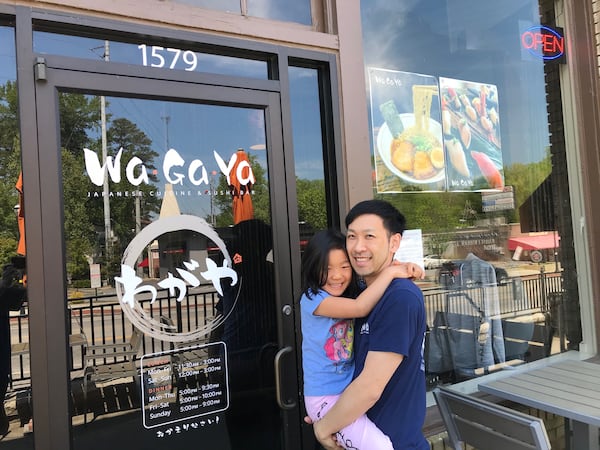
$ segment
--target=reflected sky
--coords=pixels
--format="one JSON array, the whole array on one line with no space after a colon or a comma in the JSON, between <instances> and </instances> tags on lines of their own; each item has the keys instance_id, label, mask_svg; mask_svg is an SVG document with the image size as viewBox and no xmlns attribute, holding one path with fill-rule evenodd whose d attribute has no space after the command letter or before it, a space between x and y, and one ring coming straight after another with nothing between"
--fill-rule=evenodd
<instances>
[{"instance_id":1,"label":"reflected sky","mask_svg":"<svg viewBox=\"0 0 600 450\"><path fill-rule=\"evenodd\" d=\"M292 126L296 175L299 178L314 180L319 179L324 179L323 150L321 127L321 119L319 102L318 77L317 70L294 67L289 69L290 83L290 92L293 128Z\"/></svg>"},{"instance_id":2,"label":"reflected sky","mask_svg":"<svg viewBox=\"0 0 600 450\"><path fill-rule=\"evenodd\" d=\"M141 42L134 44L110 41L107 48L104 40L37 31L34 34L34 51L44 54L53 54L72 57L101 60L106 59L115 62L151 67L163 68L167 70L179 70L210 73L264 79L268 79L268 67L266 62L240 58L196 52L185 48L166 48L154 46ZM104 58L107 53L109 58Z\"/></svg>"},{"instance_id":3,"label":"reflected sky","mask_svg":"<svg viewBox=\"0 0 600 450\"><path fill-rule=\"evenodd\" d=\"M257 109L170 102L118 97L107 97L107 114L110 118L108 125L110 129L111 121L123 117L134 123L152 141L151 148L160 155L154 161L157 171L158 180L155 184L156 189L163 192L167 181L162 166L164 156L169 149L175 149L185 162L183 166L172 169L171 172L179 172L187 175L182 184L173 185L173 190L187 193L177 198L181 213L206 217L211 209L211 198L203 192L217 185L222 172L214 155L216 151L227 164L238 148L243 148L249 154L255 157L265 172L265 180L268 184L267 153L264 149L265 143L264 112ZM189 165L194 160L200 160L207 171L210 184L193 185L187 176ZM118 148L109 148L108 155L113 156L117 154ZM92 139L97 139L101 136L97 132L89 134ZM122 160L123 171L128 161ZM101 191L101 189L90 186L91 190Z\"/></svg>"},{"instance_id":4,"label":"reflected sky","mask_svg":"<svg viewBox=\"0 0 600 450\"><path fill-rule=\"evenodd\" d=\"M207 9L216 10L233 13L240 14L240 0L173 0L177 3L180 3L203 8Z\"/></svg>"},{"instance_id":5,"label":"reflected sky","mask_svg":"<svg viewBox=\"0 0 600 450\"><path fill-rule=\"evenodd\" d=\"M161 155L156 161L160 188L164 187L165 180L159 166L167 149L175 149L188 163L194 159L201 159L209 172L215 171L220 172L213 155L214 150L227 161L237 148L244 148L261 165L267 175L267 156L263 110L255 109L171 102L120 97L107 97L107 113L112 121L122 116L131 121L152 140L151 148ZM323 151L317 70L292 67L290 71L290 89L296 174L298 178L311 179L324 179ZM182 213L205 215L210 209L210 199L206 197L182 197L178 200ZM181 188L197 190L187 180ZM98 132L90 130L90 138L99 139ZM114 155L118 149L110 149L109 154ZM218 176L211 181L218 181Z\"/></svg>"},{"instance_id":6,"label":"reflected sky","mask_svg":"<svg viewBox=\"0 0 600 450\"><path fill-rule=\"evenodd\" d=\"M266 172L267 162L264 122L264 114L262 110L158 101L119 97L107 97L107 112L109 121L124 117L132 122L152 140L151 148L163 156L167 148L175 148L186 161L205 159L209 170L219 170L214 160L213 150L227 159L239 148L243 148L256 158ZM315 69L291 68L289 75L296 171L297 177L308 179L324 179L318 75ZM89 59L103 59L105 50L104 40L61 35L45 32L35 32L35 51ZM203 69L227 74L266 78L267 70L266 63L261 61L248 61L214 55L198 55L202 58ZM16 67L13 28L0 26L0 83L16 79ZM117 42L109 42L109 57L111 62L142 63L140 49L137 45ZM203 214L209 207L197 201L187 206L185 199L181 206L182 212ZM99 139L99 129L89 131L90 140ZM108 154L114 156L119 149L110 149ZM165 179L160 179L159 184L164 185ZM199 208L203 211L194 211Z\"/></svg>"},{"instance_id":7,"label":"reflected sky","mask_svg":"<svg viewBox=\"0 0 600 450\"><path fill-rule=\"evenodd\" d=\"M239 148L245 148L267 172L267 156L264 123L264 114L262 110L158 101L119 97L107 97L107 113L110 121L119 118L126 118L135 124L152 141L151 148L162 156L156 160L157 168L167 148L175 148L187 162L197 159L203 160L210 172L219 170L213 155L214 150L227 160ZM293 140L295 160L296 176L303 179L324 179L323 155L318 78L318 70L292 67L289 72ZM165 59L165 70L170 70L168 56L174 57L175 52L154 50L143 45L111 41L106 49L105 40L36 31L34 35L34 48L36 52L88 59L103 60L108 49L108 59L113 62L143 65L145 57L141 52L146 51L146 65L162 61L155 55L162 55ZM267 79L267 62L248 60L194 52L198 71ZM16 66L13 28L0 27L0 83L16 79ZM182 198L180 205L182 212L205 216L210 209L209 198L198 199ZM177 70L186 70L186 60L182 52L173 68ZM98 130L89 130L89 136L92 141L100 138ZM159 169L158 189L164 187L165 180ZM114 156L119 149L109 149L109 155ZM253 7L262 7L260 3L254 3Z\"/></svg>"},{"instance_id":8,"label":"reflected sky","mask_svg":"<svg viewBox=\"0 0 600 450\"><path fill-rule=\"evenodd\" d=\"M308 25L312 23L311 17L310 0L246 0L247 8L247 12L249 16L284 21L293 22ZM241 14L241 9L240 0L174 0L175 2L203 8Z\"/></svg>"},{"instance_id":9,"label":"reflected sky","mask_svg":"<svg viewBox=\"0 0 600 450\"><path fill-rule=\"evenodd\" d=\"M248 15L275 20L295 22L307 25L312 24L310 5L310 0L247 0L248 11Z\"/></svg>"},{"instance_id":10,"label":"reflected sky","mask_svg":"<svg viewBox=\"0 0 600 450\"><path fill-rule=\"evenodd\" d=\"M0 27L0 84L4 84L8 81L14 81L16 78L16 65L15 48L14 29L10 27Z\"/></svg>"},{"instance_id":11,"label":"reflected sky","mask_svg":"<svg viewBox=\"0 0 600 450\"><path fill-rule=\"evenodd\" d=\"M529 26L539 23L538 1L528 0L510 0L489 4L485 2L478 3L466 0L405 0L398 2L389 2L382 0L361 0L361 9L364 38L364 58L367 66L489 84L497 86L502 137L502 149L505 164L534 162L545 158L549 144L543 62L532 58L521 50L520 33Z\"/></svg>"}]
</instances>

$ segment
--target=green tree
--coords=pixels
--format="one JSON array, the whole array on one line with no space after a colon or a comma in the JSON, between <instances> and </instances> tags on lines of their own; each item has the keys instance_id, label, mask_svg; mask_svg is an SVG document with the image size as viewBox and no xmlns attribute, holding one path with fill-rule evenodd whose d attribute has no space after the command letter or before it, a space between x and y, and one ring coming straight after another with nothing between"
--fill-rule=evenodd
<instances>
[{"instance_id":1,"label":"green tree","mask_svg":"<svg viewBox=\"0 0 600 450\"><path fill-rule=\"evenodd\" d=\"M519 222L518 209L544 181L551 174L552 168L550 152L550 148L546 148L546 157L538 162L525 164L521 163L516 163L506 167L504 171L507 186L513 186L515 197L515 209L510 216L510 222Z\"/></svg>"},{"instance_id":2,"label":"green tree","mask_svg":"<svg viewBox=\"0 0 600 450\"><path fill-rule=\"evenodd\" d=\"M152 140L132 122L124 118L119 118L112 121L107 133L107 138L110 148L109 153L115 155L123 148L122 161L128 161L134 156L140 158L144 163L150 183L156 183L158 179L154 172L156 168L154 164L154 159L160 155L152 149ZM131 208L138 199L140 203L140 220L145 223L149 222L152 214L160 212L160 199L148 194L157 188L153 185L143 183L133 189L143 194L134 198L125 196L111 198L111 216L114 222L113 230L118 237L123 238L129 241L136 224L135 208ZM127 179L123 179L118 183L113 183L111 189L117 192L131 192L132 188Z\"/></svg>"},{"instance_id":3,"label":"green tree","mask_svg":"<svg viewBox=\"0 0 600 450\"><path fill-rule=\"evenodd\" d=\"M64 231L66 251L67 271L71 279L86 279L89 275L88 259L93 257L95 250L95 229L90 219L90 210L92 206L89 200L81 201L84 195L89 182L86 177L83 165L83 159L64 149L61 153L62 159L64 215Z\"/></svg>"},{"instance_id":4,"label":"green tree","mask_svg":"<svg viewBox=\"0 0 600 450\"><path fill-rule=\"evenodd\" d=\"M65 243L67 272L70 279L87 279L89 275L89 262L97 254L97 235L93 220L97 215L98 206L96 202L86 196L89 186L89 181L85 173L83 149L93 147L97 141L96 136L100 126L100 104L99 97L65 92L59 94L60 129L61 155L63 190L64 237Z\"/></svg>"},{"instance_id":5,"label":"green tree","mask_svg":"<svg viewBox=\"0 0 600 450\"><path fill-rule=\"evenodd\" d=\"M10 166L4 164L6 159L10 153L20 150L18 145L19 141L18 120L16 112L18 107L17 100L17 91L15 82L9 81L4 85L0 86L0 162L3 162L0 166L0 172L3 176Z\"/></svg>"},{"instance_id":6,"label":"green tree","mask_svg":"<svg viewBox=\"0 0 600 450\"><path fill-rule=\"evenodd\" d=\"M101 116L100 111L100 97L96 96L89 96L81 94L61 92L59 96L60 126L61 133L60 134L61 147L73 153L78 154L83 151L84 147L88 146L91 139L91 135L99 129Z\"/></svg>"},{"instance_id":7,"label":"green tree","mask_svg":"<svg viewBox=\"0 0 600 450\"><path fill-rule=\"evenodd\" d=\"M68 274L72 279L87 278L89 273L88 261L99 254L98 233L104 230L103 202L86 196L90 184L85 172L83 148L88 148L99 152L100 146L98 135L100 128L100 97L63 91L59 96L60 136L62 165L64 230ZM18 230L14 206L19 199L15 186L21 166L16 83L10 81L0 87L0 264L6 263L8 259L15 254L18 237ZM108 114L107 119L110 124L107 135L111 153L116 153L121 146L124 150L123 158L128 159L134 154L142 159L152 174L153 160L158 154L151 149L151 140L127 119L112 119ZM131 239L136 220L132 197L111 199L111 215L117 249L122 250L121 246ZM141 199L141 222L149 221L150 216L159 210L159 200L149 195L142 195ZM131 191L131 186L122 183L111 187L113 191ZM144 184L137 189L144 193L155 188ZM155 181L156 177L150 174L150 180ZM25 194L25 209L27 203Z\"/></svg>"},{"instance_id":8,"label":"green tree","mask_svg":"<svg viewBox=\"0 0 600 450\"><path fill-rule=\"evenodd\" d=\"M328 222L326 202L325 187L324 180L311 180L298 178L296 181L298 207L298 218L300 222L305 224L310 228L317 230L328 228Z\"/></svg>"},{"instance_id":9,"label":"green tree","mask_svg":"<svg viewBox=\"0 0 600 450\"><path fill-rule=\"evenodd\" d=\"M421 229L423 233L439 232L453 230L465 225L462 221L466 202L470 203L474 210L481 211L481 193L451 192L436 192L434 193L413 193L391 194L379 194L375 197L388 201L398 208L405 216L407 220L407 227L411 229Z\"/></svg>"},{"instance_id":10,"label":"green tree","mask_svg":"<svg viewBox=\"0 0 600 450\"><path fill-rule=\"evenodd\" d=\"M14 207L18 202L18 195L15 186L20 170L20 142L18 130L17 112L17 94L15 82L9 81L4 85L0 87L0 264L6 264L10 257L15 255L18 238L18 227Z\"/></svg>"},{"instance_id":11,"label":"green tree","mask_svg":"<svg viewBox=\"0 0 600 450\"><path fill-rule=\"evenodd\" d=\"M9 263L11 257L16 256L16 250L18 242L15 238L7 233L1 232L0 235L0 266L4 266L5 264Z\"/></svg>"},{"instance_id":12,"label":"green tree","mask_svg":"<svg viewBox=\"0 0 600 450\"><path fill-rule=\"evenodd\" d=\"M126 162L135 156L141 159L147 172L150 184L143 183L133 188L125 177L118 183L110 182L110 191L117 194L111 196L109 200L110 205L111 237L109 246L102 254L101 266L106 277L110 278L119 270L120 258L127 244L134 238L137 220L142 224L149 223L153 214L159 213L160 205L160 199L148 194L156 188L150 183L157 182L157 177L154 173L155 169L154 160L159 154L152 149L152 142L143 131L138 128L136 124L125 118L116 118L110 122L107 131L108 154L114 156L122 149L121 161ZM104 203L96 199L88 206L90 226L96 230L95 236L104 233ZM101 161L101 153L99 141L87 147L95 151ZM104 244L105 239L103 236L97 244Z\"/></svg>"}]
</instances>

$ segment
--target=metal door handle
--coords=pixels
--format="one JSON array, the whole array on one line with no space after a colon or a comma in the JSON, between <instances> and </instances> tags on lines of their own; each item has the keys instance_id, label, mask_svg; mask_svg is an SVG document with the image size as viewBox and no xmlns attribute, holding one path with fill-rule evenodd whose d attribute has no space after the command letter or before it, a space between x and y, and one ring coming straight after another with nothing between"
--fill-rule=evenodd
<instances>
[{"instance_id":1,"label":"metal door handle","mask_svg":"<svg viewBox=\"0 0 600 450\"><path fill-rule=\"evenodd\" d=\"M274 361L275 376L276 398L278 404L280 408L284 410L288 410L292 409L296 407L296 402L292 400L288 402L282 398L282 392L281 369L281 360L285 354L293 353L293 349L290 345L279 350L275 356Z\"/></svg>"}]
</instances>

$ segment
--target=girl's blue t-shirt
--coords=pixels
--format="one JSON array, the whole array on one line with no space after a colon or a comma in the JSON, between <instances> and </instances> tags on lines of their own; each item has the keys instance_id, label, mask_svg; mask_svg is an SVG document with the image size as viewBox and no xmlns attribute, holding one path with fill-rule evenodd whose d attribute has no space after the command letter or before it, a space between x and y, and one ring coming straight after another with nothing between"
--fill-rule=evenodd
<instances>
[{"instance_id":1,"label":"girl's blue t-shirt","mask_svg":"<svg viewBox=\"0 0 600 450\"><path fill-rule=\"evenodd\" d=\"M304 384L304 396L336 395L341 393L352 380L354 369L354 353L353 349L354 329L353 319L337 319L314 315L314 312L324 299L330 296L326 291L321 290L309 298L305 293L301 298L300 305L301 309L302 349Z\"/></svg>"}]
</instances>

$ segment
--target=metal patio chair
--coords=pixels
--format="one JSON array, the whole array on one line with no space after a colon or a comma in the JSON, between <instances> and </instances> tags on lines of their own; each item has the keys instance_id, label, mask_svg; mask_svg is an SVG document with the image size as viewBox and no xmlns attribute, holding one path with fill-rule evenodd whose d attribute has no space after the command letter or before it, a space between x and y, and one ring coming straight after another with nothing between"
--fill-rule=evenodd
<instances>
[{"instance_id":1,"label":"metal patio chair","mask_svg":"<svg viewBox=\"0 0 600 450\"><path fill-rule=\"evenodd\" d=\"M105 382L115 380L122 380L127 383L131 377L134 382L138 382L139 373L136 364L136 359L143 340L143 333L134 327L132 334L128 342L108 344L88 345L84 356L85 364L83 379L84 414L87 414L88 404L87 406L89 383Z\"/></svg>"},{"instance_id":2,"label":"metal patio chair","mask_svg":"<svg viewBox=\"0 0 600 450\"><path fill-rule=\"evenodd\" d=\"M468 444L479 450L549 450L551 446L548 438L543 420L481 399L451 390L447 388L440 387L432 391L448 433L452 448L456 450L464 450L463 444Z\"/></svg>"}]
</instances>

